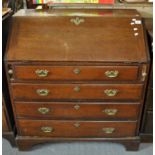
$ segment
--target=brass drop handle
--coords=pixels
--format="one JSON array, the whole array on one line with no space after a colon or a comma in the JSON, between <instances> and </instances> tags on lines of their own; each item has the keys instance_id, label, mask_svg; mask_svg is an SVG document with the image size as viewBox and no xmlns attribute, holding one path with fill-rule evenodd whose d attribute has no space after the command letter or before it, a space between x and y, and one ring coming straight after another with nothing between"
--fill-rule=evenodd
<instances>
[{"instance_id":1,"label":"brass drop handle","mask_svg":"<svg viewBox=\"0 0 155 155\"><path fill-rule=\"evenodd\" d=\"M77 128L81 127L80 126L80 122L79 124L78 122L73 125Z\"/></svg>"},{"instance_id":2,"label":"brass drop handle","mask_svg":"<svg viewBox=\"0 0 155 155\"><path fill-rule=\"evenodd\" d=\"M48 75L49 70L48 72L48 70L38 69L34 72L38 75L36 76L43 77L47 77Z\"/></svg>"},{"instance_id":3,"label":"brass drop handle","mask_svg":"<svg viewBox=\"0 0 155 155\"><path fill-rule=\"evenodd\" d=\"M81 87L77 86L75 87L74 88L75 93L76 92L80 92L80 88Z\"/></svg>"},{"instance_id":4,"label":"brass drop handle","mask_svg":"<svg viewBox=\"0 0 155 155\"><path fill-rule=\"evenodd\" d=\"M115 128L102 128L102 131L107 134L112 134L115 130Z\"/></svg>"},{"instance_id":5,"label":"brass drop handle","mask_svg":"<svg viewBox=\"0 0 155 155\"><path fill-rule=\"evenodd\" d=\"M116 70L114 71L106 71L105 74L108 78L114 78L118 76L119 74L120 73Z\"/></svg>"},{"instance_id":6,"label":"brass drop handle","mask_svg":"<svg viewBox=\"0 0 155 155\"><path fill-rule=\"evenodd\" d=\"M108 89L104 90L104 92L107 96L112 97L117 95L119 91L116 89Z\"/></svg>"},{"instance_id":7,"label":"brass drop handle","mask_svg":"<svg viewBox=\"0 0 155 155\"><path fill-rule=\"evenodd\" d=\"M80 106L79 105L75 105L74 108L75 110L79 110L80 108Z\"/></svg>"},{"instance_id":8,"label":"brass drop handle","mask_svg":"<svg viewBox=\"0 0 155 155\"><path fill-rule=\"evenodd\" d=\"M54 131L54 129L52 127L44 126L42 128L41 126L41 131L45 133L50 133Z\"/></svg>"},{"instance_id":9,"label":"brass drop handle","mask_svg":"<svg viewBox=\"0 0 155 155\"><path fill-rule=\"evenodd\" d=\"M73 73L77 75L80 74L81 70L80 72L80 69L76 68L73 70Z\"/></svg>"},{"instance_id":10,"label":"brass drop handle","mask_svg":"<svg viewBox=\"0 0 155 155\"><path fill-rule=\"evenodd\" d=\"M50 109L45 107L40 107L39 109L38 107L38 112L42 113L40 114L45 114L49 113Z\"/></svg>"},{"instance_id":11,"label":"brass drop handle","mask_svg":"<svg viewBox=\"0 0 155 155\"><path fill-rule=\"evenodd\" d=\"M39 96L48 96L49 92L49 90L47 89L37 89L36 91Z\"/></svg>"},{"instance_id":12,"label":"brass drop handle","mask_svg":"<svg viewBox=\"0 0 155 155\"><path fill-rule=\"evenodd\" d=\"M110 116L117 115L115 114L119 111L116 109L105 109L101 112L105 113Z\"/></svg>"}]
</instances>

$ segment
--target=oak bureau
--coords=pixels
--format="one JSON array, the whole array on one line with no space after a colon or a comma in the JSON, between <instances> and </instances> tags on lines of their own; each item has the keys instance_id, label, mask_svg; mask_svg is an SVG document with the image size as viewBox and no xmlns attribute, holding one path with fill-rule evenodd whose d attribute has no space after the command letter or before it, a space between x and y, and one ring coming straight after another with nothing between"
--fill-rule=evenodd
<instances>
[{"instance_id":1,"label":"oak bureau","mask_svg":"<svg viewBox=\"0 0 155 155\"><path fill-rule=\"evenodd\" d=\"M27 150L33 145L47 142L72 141L102 141L123 143L127 150L137 150L140 142L139 135L139 128L140 124L146 85L149 68L149 58L142 18L136 10L121 10L81 9L52 9L39 12L32 10L21 10L14 15L12 21L12 28L10 34L5 61L10 92L17 130L17 144L20 150Z\"/></svg>"}]
</instances>

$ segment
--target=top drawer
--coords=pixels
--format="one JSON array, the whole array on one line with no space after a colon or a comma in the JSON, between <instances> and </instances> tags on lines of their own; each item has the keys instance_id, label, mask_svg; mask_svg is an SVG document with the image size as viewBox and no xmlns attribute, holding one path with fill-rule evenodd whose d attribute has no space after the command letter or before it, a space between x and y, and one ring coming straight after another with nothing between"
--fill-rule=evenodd
<instances>
[{"instance_id":1,"label":"top drawer","mask_svg":"<svg viewBox=\"0 0 155 155\"><path fill-rule=\"evenodd\" d=\"M106 80L113 80L111 81L118 80L122 80L126 81L137 80L138 78L138 66L44 66L38 65L30 66L18 65L14 68L15 70L14 75L15 79L24 80L91 80L99 80L97 81Z\"/></svg>"}]
</instances>

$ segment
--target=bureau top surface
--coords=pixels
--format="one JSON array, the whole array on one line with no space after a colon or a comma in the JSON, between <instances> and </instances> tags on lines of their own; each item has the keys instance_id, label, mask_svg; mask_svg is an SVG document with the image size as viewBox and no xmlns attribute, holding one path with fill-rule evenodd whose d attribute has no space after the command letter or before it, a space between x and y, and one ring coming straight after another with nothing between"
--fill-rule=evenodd
<instances>
[{"instance_id":1,"label":"bureau top surface","mask_svg":"<svg viewBox=\"0 0 155 155\"><path fill-rule=\"evenodd\" d=\"M41 12L35 12L35 10L21 10L14 15L12 22L12 29L10 33L10 37L8 45L6 59L9 61L44 61L81 62L85 61L90 62L146 62L148 59L144 36L143 27L141 17L137 11L133 10L88 10L80 9L76 10L72 9L68 10L62 9L53 9L53 10Z\"/></svg>"}]
</instances>

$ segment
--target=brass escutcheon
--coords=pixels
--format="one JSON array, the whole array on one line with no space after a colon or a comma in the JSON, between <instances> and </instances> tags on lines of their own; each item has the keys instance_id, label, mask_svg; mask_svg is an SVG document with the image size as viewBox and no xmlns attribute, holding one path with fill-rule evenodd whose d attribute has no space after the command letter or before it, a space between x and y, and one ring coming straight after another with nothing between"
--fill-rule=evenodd
<instances>
[{"instance_id":1,"label":"brass escutcheon","mask_svg":"<svg viewBox=\"0 0 155 155\"><path fill-rule=\"evenodd\" d=\"M75 105L74 108L75 110L79 110L80 108L80 106L79 105Z\"/></svg>"},{"instance_id":2,"label":"brass escutcheon","mask_svg":"<svg viewBox=\"0 0 155 155\"><path fill-rule=\"evenodd\" d=\"M75 87L74 88L75 93L76 92L80 92L80 88L81 87L77 86Z\"/></svg>"},{"instance_id":3,"label":"brass escutcheon","mask_svg":"<svg viewBox=\"0 0 155 155\"><path fill-rule=\"evenodd\" d=\"M77 68L73 70L74 73L78 75L79 73L80 75L80 69Z\"/></svg>"},{"instance_id":4,"label":"brass escutcheon","mask_svg":"<svg viewBox=\"0 0 155 155\"><path fill-rule=\"evenodd\" d=\"M70 22L74 23L76 26L80 25L81 22L82 24L85 20L81 18L77 17L70 19Z\"/></svg>"},{"instance_id":5,"label":"brass escutcheon","mask_svg":"<svg viewBox=\"0 0 155 155\"><path fill-rule=\"evenodd\" d=\"M77 128L81 127L80 126L80 122L79 124L78 122L73 125Z\"/></svg>"}]
</instances>

